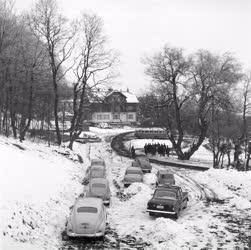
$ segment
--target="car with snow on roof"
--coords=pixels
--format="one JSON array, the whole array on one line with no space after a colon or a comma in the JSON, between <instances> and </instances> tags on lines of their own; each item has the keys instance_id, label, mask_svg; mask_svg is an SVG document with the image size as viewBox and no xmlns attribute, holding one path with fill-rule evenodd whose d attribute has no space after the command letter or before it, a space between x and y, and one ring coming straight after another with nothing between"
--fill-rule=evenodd
<instances>
[{"instance_id":1,"label":"car with snow on roof","mask_svg":"<svg viewBox=\"0 0 251 250\"><path fill-rule=\"evenodd\" d=\"M102 199L104 204L106 205L110 205L111 194L110 190L109 181L105 178L94 178L90 180L89 184L86 189L86 197L93 197L100 198Z\"/></svg>"},{"instance_id":2,"label":"car with snow on roof","mask_svg":"<svg viewBox=\"0 0 251 250\"><path fill-rule=\"evenodd\" d=\"M102 165L92 165L87 168L85 176L82 183L83 184L85 185L89 183L90 179L95 178L106 178L106 167Z\"/></svg>"},{"instance_id":3,"label":"car with snow on roof","mask_svg":"<svg viewBox=\"0 0 251 250\"><path fill-rule=\"evenodd\" d=\"M131 184L135 182L143 182L143 173L141 169L142 168L134 167L128 167L126 170L123 181L124 187L128 187Z\"/></svg>"},{"instance_id":4,"label":"car with snow on roof","mask_svg":"<svg viewBox=\"0 0 251 250\"><path fill-rule=\"evenodd\" d=\"M91 166L98 165L104 166L105 168L106 165L104 160L102 159L97 159L99 158L95 159L92 159L91 162Z\"/></svg>"},{"instance_id":5,"label":"car with snow on roof","mask_svg":"<svg viewBox=\"0 0 251 250\"><path fill-rule=\"evenodd\" d=\"M147 156L145 155L139 155L139 157L138 155L132 163L132 166L139 167L142 169L143 173L150 173L152 169L152 165L151 165Z\"/></svg>"},{"instance_id":6,"label":"car with snow on roof","mask_svg":"<svg viewBox=\"0 0 251 250\"><path fill-rule=\"evenodd\" d=\"M164 185L157 188L156 188L152 198L151 199L148 203L147 206L147 213L148 211L150 216L161 215L172 215L176 218L178 219L181 210L187 207L188 198L188 194L187 192L183 192L182 188L178 186Z\"/></svg>"},{"instance_id":7,"label":"car with snow on roof","mask_svg":"<svg viewBox=\"0 0 251 250\"><path fill-rule=\"evenodd\" d=\"M66 224L66 228L62 235L64 241L71 237L101 237L105 234L107 214L102 199L98 198L90 197L79 197L76 201L72 208L70 215L67 220Z\"/></svg>"},{"instance_id":8,"label":"car with snow on roof","mask_svg":"<svg viewBox=\"0 0 251 250\"><path fill-rule=\"evenodd\" d=\"M156 186L165 185L165 184L170 185L175 185L175 180L174 175L167 170L163 169L165 170L158 170L157 175L157 177Z\"/></svg>"}]
</instances>

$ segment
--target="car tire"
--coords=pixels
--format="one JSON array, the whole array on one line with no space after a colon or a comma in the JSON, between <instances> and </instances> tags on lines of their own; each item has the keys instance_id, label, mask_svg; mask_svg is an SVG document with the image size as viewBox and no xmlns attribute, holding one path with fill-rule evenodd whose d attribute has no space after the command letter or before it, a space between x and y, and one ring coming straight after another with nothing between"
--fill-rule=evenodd
<instances>
[{"instance_id":1,"label":"car tire","mask_svg":"<svg viewBox=\"0 0 251 250\"><path fill-rule=\"evenodd\" d=\"M179 217L179 209L176 214L175 212L174 218L177 220Z\"/></svg>"},{"instance_id":2,"label":"car tire","mask_svg":"<svg viewBox=\"0 0 251 250\"><path fill-rule=\"evenodd\" d=\"M183 209L187 208L187 205L188 199L186 199L185 206L184 205Z\"/></svg>"},{"instance_id":3,"label":"car tire","mask_svg":"<svg viewBox=\"0 0 251 250\"><path fill-rule=\"evenodd\" d=\"M66 230L62 232L62 240L64 241L68 241L69 240L69 236L67 234Z\"/></svg>"},{"instance_id":4,"label":"car tire","mask_svg":"<svg viewBox=\"0 0 251 250\"><path fill-rule=\"evenodd\" d=\"M155 216L155 213L153 212L149 212L149 216Z\"/></svg>"}]
</instances>

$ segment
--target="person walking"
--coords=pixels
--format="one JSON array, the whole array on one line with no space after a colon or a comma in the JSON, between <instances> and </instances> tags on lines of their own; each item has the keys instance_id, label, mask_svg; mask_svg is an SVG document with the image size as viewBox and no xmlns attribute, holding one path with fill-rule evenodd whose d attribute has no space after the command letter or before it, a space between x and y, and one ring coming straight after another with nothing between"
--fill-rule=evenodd
<instances>
[{"instance_id":1,"label":"person walking","mask_svg":"<svg viewBox=\"0 0 251 250\"><path fill-rule=\"evenodd\" d=\"M135 153L135 149L133 145L131 148L131 157L134 159L136 155Z\"/></svg>"}]
</instances>

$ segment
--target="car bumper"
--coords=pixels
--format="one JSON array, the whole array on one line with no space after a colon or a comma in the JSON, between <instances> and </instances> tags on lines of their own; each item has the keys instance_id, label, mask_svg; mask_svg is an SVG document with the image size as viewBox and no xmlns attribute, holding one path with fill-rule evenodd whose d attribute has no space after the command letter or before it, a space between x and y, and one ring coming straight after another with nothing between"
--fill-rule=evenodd
<instances>
[{"instance_id":1,"label":"car bumper","mask_svg":"<svg viewBox=\"0 0 251 250\"><path fill-rule=\"evenodd\" d=\"M161 214L169 214L173 215L177 214L173 211L166 211L160 210L148 209L145 211L150 212Z\"/></svg>"},{"instance_id":2,"label":"car bumper","mask_svg":"<svg viewBox=\"0 0 251 250\"><path fill-rule=\"evenodd\" d=\"M135 182L141 183L144 181L142 180L134 180L136 181L132 181L128 182L130 181L125 182L124 180L123 184L126 185L131 185L133 183L137 183Z\"/></svg>"},{"instance_id":3,"label":"car bumper","mask_svg":"<svg viewBox=\"0 0 251 250\"><path fill-rule=\"evenodd\" d=\"M103 200L103 204L106 205L110 204L110 200Z\"/></svg>"},{"instance_id":4,"label":"car bumper","mask_svg":"<svg viewBox=\"0 0 251 250\"><path fill-rule=\"evenodd\" d=\"M102 232L100 232L92 234L78 234L73 232L71 233L67 232L67 235L70 237L100 237L104 235L104 233Z\"/></svg>"}]
</instances>

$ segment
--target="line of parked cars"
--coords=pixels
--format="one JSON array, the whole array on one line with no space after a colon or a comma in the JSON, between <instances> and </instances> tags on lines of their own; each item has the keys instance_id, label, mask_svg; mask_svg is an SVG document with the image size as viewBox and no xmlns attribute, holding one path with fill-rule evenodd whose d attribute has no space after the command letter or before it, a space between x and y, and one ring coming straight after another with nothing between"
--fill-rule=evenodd
<instances>
[{"instance_id":1,"label":"line of parked cars","mask_svg":"<svg viewBox=\"0 0 251 250\"><path fill-rule=\"evenodd\" d=\"M70 237L103 237L105 233L107 216L105 205L110 206L111 194L109 183L107 179L107 173L105 161L101 159L93 159L89 167L87 168L85 176L83 180L84 190L75 202L75 204L71 207L71 211L66 223L66 228L62 235L63 239L66 240ZM175 185L175 180L174 175L168 172L168 170L159 170L157 174L156 184L156 188L152 197L147 204L147 211L151 216L171 214L178 218L181 210L187 207L188 197L188 193L182 191L181 187ZM143 177L144 173L151 173L152 167L148 158L144 155L136 157L131 166L126 169L123 180L124 188L135 182L143 182Z\"/></svg>"},{"instance_id":2,"label":"line of parked cars","mask_svg":"<svg viewBox=\"0 0 251 250\"><path fill-rule=\"evenodd\" d=\"M107 179L106 166L105 161L101 159L93 159L90 166L87 169L84 179L83 178L84 189L83 193L79 196L74 205L72 206L70 215L67 220L66 224L66 228L62 236L65 241L71 237L103 237L105 233L107 216L106 209L105 205L109 206L110 204L111 195L109 183Z\"/></svg>"},{"instance_id":3,"label":"line of parked cars","mask_svg":"<svg viewBox=\"0 0 251 250\"><path fill-rule=\"evenodd\" d=\"M156 184L156 188L153 195L151 199L147 205L147 210L150 216L165 215L169 214L174 216L178 218L181 210L187 207L188 197L187 192L183 192L182 188L178 186L175 186L175 180L174 175L167 170L164 169L157 172ZM136 157L134 161L132 162L132 166L126 169L123 181L124 187L128 187L131 184L135 182L143 182L143 173L151 173L152 167L147 156L141 155Z\"/></svg>"},{"instance_id":4,"label":"line of parked cars","mask_svg":"<svg viewBox=\"0 0 251 250\"><path fill-rule=\"evenodd\" d=\"M187 207L188 197L188 193L183 191L181 187L175 185L175 179L173 174L168 172L168 170L159 170L157 173L156 188L152 197L147 204L147 210L150 216L165 215L173 215L177 220L181 210Z\"/></svg>"}]
</instances>

